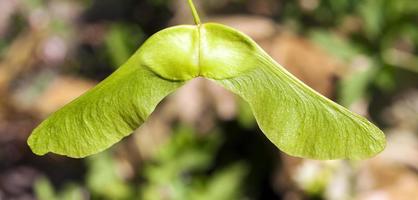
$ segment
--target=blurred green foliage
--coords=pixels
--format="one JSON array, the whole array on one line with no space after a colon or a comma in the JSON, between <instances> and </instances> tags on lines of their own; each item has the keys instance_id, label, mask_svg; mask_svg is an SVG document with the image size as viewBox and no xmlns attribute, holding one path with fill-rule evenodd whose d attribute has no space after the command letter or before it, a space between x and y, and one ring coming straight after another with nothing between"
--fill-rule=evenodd
<instances>
[{"instance_id":1,"label":"blurred green foliage","mask_svg":"<svg viewBox=\"0 0 418 200\"><path fill-rule=\"evenodd\" d=\"M88 158L88 172L86 177L86 181L87 187L91 193L93 199L133 199L134 195L133 189L118 173L116 162L108 152L104 152L97 155Z\"/></svg>"},{"instance_id":2,"label":"blurred green foliage","mask_svg":"<svg viewBox=\"0 0 418 200\"><path fill-rule=\"evenodd\" d=\"M360 99L372 95L375 89L388 93L393 93L398 86L399 71L407 70L412 73L418 73L418 58L417 54L418 44L418 4L413 0L399 0L395 1L389 0L318 0L318 5L312 9L303 9L297 1L285 1L285 7L282 18L297 22L297 27L301 27L300 31L304 34L308 33L315 42L344 61L350 67L355 70L345 75L340 85L338 101L344 105L348 106ZM352 23L350 28L354 30L346 30L350 19ZM356 62L360 60L364 63Z\"/></svg>"},{"instance_id":3,"label":"blurred green foliage","mask_svg":"<svg viewBox=\"0 0 418 200\"><path fill-rule=\"evenodd\" d=\"M220 134L215 132L203 138L198 136L191 129L180 127L176 134L165 146L160 149L153 162L146 166L144 170L144 177L148 183L142 189L141 199L150 200L168 199L177 200L193 199L198 200L204 200L217 199L221 200L236 199L240 199L243 178L244 178L247 170L245 164L241 163L236 163L212 173L207 174L213 162L221 141Z\"/></svg>"},{"instance_id":4,"label":"blurred green foliage","mask_svg":"<svg viewBox=\"0 0 418 200\"><path fill-rule=\"evenodd\" d=\"M137 26L133 24L121 24L115 23L117 24L112 24L105 38L105 44L108 54L108 56L111 60L112 65L116 68L122 65L136 50L144 40L145 36L141 29Z\"/></svg>"},{"instance_id":5,"label":"blurred green foliage","mask_svg":"<svg viewBox=\"0 0 418 200\"><path fill-rule=\"evenodd\" d=\"M58 191L55 189L49 180L43 177L37 180L34 185L35 192L37 199L42 200L78 200L85 199L84 197L83 190L78 185L70 183L67 183L62 190Z\"/></svg>"},{"instance_id":6,"label":"blurred green foliage","mask_svg":"<svg viewBox=\"0 0 418 200\"><path fill-rule=\"evenodd\" d=\"M87 164L88 171L85 182L78 185L74 184L67 184L61 189L54 188L50 182L44 177L38 179L35 185L35 192L38 199L47 200L70 199L77 200L86 198L80 188L84 187L88 189L90 195L89 199L103 199L107 200L120 199L133 199L156 200L164 199L181 200L209 200L216 199L220 200L241 199L243 194L242 188L248 171L246 164L241 162L236 162L213 172L213 165L216 154L222 142L220 133L216 132L203 136L196 134L193 129L185 127L179 127L173 134L166 144L162 145L160 149L153 158L153 159L146 164L139 174L143 181L137 182L125 180L118 174L117 161L108 151L87 158Z\"/></svg>"}]
</instances>

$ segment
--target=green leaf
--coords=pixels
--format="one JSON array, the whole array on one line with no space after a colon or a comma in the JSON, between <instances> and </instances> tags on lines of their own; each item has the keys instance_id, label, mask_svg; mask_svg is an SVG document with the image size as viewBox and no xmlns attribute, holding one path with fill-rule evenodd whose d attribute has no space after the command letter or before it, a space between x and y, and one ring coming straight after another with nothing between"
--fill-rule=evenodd
<instances>
[{"instance_id":1,"label":"green leaf","mask_svg":"<svg viewBox=\"0 0 418 200\"><path fill-rule=\"evenodd\" d=\"M179 26L166 29L152 36L128 62L97 87L55 113L35 129L29 140L29 144L34 152L41 155L49 151L73 157L83 157L103 150L121 139L143 123L159 102L167 95L190 79L200 76L213 80L239 95L248 102L261 129L272 142L286 153L296 156L319 159L334 159L341 158L358 159L372 156L381 151L385 145L384 134L374 125L362 117L353 113L320 95L298 80L273 60L251 39L238 31L219 24L208 23L195 26Z\"/></svg>"},{"instance_id":2,"label":"green leaf","mask_svg":"<svg viewBox=\"0 0 418 200\"><path fill-rule=\"evenodd\" d=\"M36 128L28 139L28 143L34 153L41 155L51 152L76 158L83 157L102 151L129 134L143 123L162 99L185 82L177 79L187 77L182 74L186 71L174 71L176 67L186 70L188 66L192 69L194 64L191 59L196 45L193 41L196 30L190 26L181 26L164 30L152 37L119 69L93 89L67 105L53 114ZM181 49L177 46L181 44ZM154 71L158 71L159 75Z\"/></svg>"},{"instance_id":3,"label":"green leaf","mask_svg":"<svg viewBox=\"0 0 418 200\"><path fill-rule=\"evenodd\" d=\"M293 156L317 159L337 159L341 158L360 159L372 156L383 150L385 145L385 135L377 127L362 117L333 102L311 89L288 72L271 58L248 37L229 28L218 25L207 25L211 28L207 36L216 42L229 40L234 47L229 47L235 50L235 60L229 59L222 67L229 69L237 66L246 70L226 78L215 79L216 82L237 94L249 103L261 129L270 140L283 151ZM246 49L242 44L248 44ZM211 48L210 53L215 50Z\"/></svg>"}]
</instances>

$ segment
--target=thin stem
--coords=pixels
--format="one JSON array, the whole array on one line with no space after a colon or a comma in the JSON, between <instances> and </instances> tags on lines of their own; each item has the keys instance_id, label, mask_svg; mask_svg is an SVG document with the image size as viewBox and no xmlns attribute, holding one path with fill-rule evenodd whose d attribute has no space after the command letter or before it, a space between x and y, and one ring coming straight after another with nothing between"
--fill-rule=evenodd
<instances>
[{"instance_id":1,"label":"thin stem","mask_svg":"<svg viewBox=\"0 0 418 200\"><path fill-rule=\"evenodd\" d=\"M201 24L200 18L198 14L194 4L192 0L188 0L189 6L192 12L194 19L195 24L197 25Z\"/></svg>"}]
</instances>

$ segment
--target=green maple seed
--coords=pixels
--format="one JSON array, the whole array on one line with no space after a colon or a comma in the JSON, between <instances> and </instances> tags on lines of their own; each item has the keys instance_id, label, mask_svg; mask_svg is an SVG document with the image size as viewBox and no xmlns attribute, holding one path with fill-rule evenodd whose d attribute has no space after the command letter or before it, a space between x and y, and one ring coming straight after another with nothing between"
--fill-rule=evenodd
<instances>
[{"instance_id":1,"label":"green maple seed","mask_svg":"<svg viewBox=\"0 0 418 200\"><path fill-rule=\"evenodd\" d=\"M28 143L34 153L40 155L50 152L76 158L83 157L102 151L130 134L144 122L162 99L195 77L204 77L217 83L240 96L249 103L260 128L271 142L283 151L292 156L317 159L361 159L370 157L382 151L385 146L385 137L382 131L364 118L329 100L308 87L280 66L251 39L243 33L223 25L212 23L201 24L193 3L189 1L197 25L185 25L168 28L157 33L147 40L143 45L123 66L94 88L56 112L38 126L29 138Z\"/></svg>"}]
</instances>

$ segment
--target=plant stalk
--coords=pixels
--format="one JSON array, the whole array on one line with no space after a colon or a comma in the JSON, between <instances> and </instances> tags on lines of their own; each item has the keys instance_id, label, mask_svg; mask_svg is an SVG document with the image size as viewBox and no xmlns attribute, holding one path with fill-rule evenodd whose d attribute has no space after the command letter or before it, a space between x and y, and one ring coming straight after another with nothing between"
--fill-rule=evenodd
<instances>
[{"instance_id":1,"label":"plant stalk","mask_svg":"<svg viewBox=\"0 0 418 200\"><path fill-rule=\"evenodd\" d=\"M200 25L201 23L200 18L194 4L192 0L188 0L189 6L192 12L193 18L194 16L194 21L196 25Z\"/></svg>"}]
</instances>

